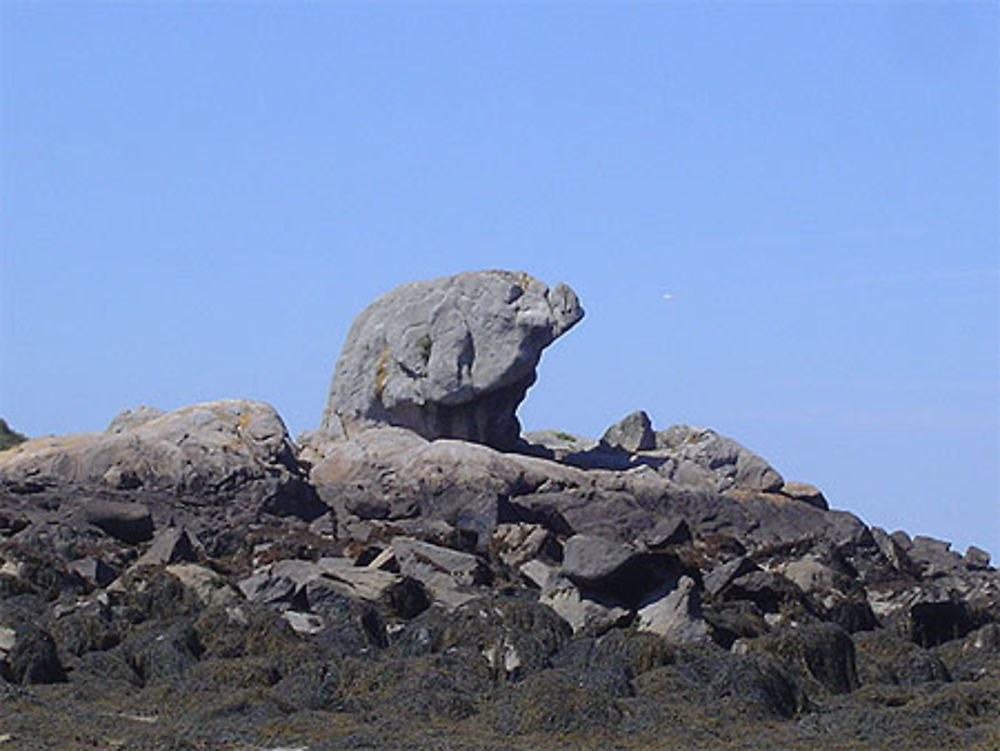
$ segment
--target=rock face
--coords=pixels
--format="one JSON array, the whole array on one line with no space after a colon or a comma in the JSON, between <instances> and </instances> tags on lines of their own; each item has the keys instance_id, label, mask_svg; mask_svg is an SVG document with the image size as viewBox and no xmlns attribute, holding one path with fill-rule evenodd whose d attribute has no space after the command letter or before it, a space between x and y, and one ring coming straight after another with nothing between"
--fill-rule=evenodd
<instances>
[{"instance_id":1,"label":"rock face","mask_svg":"<svg viewBox=\"0 0 1000 751\"><path fill-rule=\"evenodd\" d=\"M601 440L606 444L633 453L639 451L652 449L656 447L656 436L653 430L651 421L647 413L641 410L629 414L621 420L608 428Z\"/></svg>"},{"instance_id":2,"label":"rock face","mask_svg":"<svg viewBox=\"0 0 1000 751\"><path fill-rule=\"evenodd\" d=\"M202 403L165 413L145 407L118 415L106 432L35 439L19 445L0 458L0 478L8 489L32 492L71 487L94 488L113 493L119 491L166 492L172 495L213 500L240 497L243 502L278 514L290 513L313 517L325 510L301 479L293 444L278 413L269 405L255 401L231 399ZM113 502L87 511L97 525L108 524L117 527L144 521L121 521L130 511L114 511Z\"/></svg>"},{"instance_id":3,"label":"rock face","mask_svg":"<svg viewBox=\"0 0 1000 751\"><path fill-rule=\"evenodd\" d=\"M483 271L404 285L376 300L354 320L334 373L321 429L331 435L349 435L377 423L406 427L427 438L459 438L507 450L519 444L521 430L514 412L533 382L541 351L580 320L584 313L573 290L561 284L551 289L523 272Z\"/></svg>"}]
</instances>

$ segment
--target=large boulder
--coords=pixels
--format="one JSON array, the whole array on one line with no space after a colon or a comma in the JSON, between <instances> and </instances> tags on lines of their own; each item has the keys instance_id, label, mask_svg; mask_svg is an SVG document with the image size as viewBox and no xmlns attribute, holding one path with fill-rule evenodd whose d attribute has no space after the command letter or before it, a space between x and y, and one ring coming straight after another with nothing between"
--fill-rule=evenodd
<instances>
[{"instance_id":1,"label":"large boulder","mask_svg":"<svg viewBox=\"0 0 1000 751\"><path fill-rule=\"evenodd\" d=\"M376 300L355 318L335 369L321 429L329 435L348 435L380 423L406 427L430 439L442 437L474 441L506 450L517 446L521 431L515 412L533 381L542 350L581 319L584 313L574 292L562 283L551 289L524 272L482 271L403 285Z\"/></svg>"},{"instance_id":2,"label":"large boulder","mask_svg":"<svg viewBox=\"0 0 1000 751\"><path fill-rule=\"evenodd\" d=\"M230 399L202 403L162 414L147 408L117 416L107 431L29 440L0 456L0 486L11 492L39 492L77 486L111 493L156 492L212 503L239 498L242 505L280 515L291 514L311 519L327 509L308 488L297 463L293 445L278 413L269 405L256 401ZM113 535L123 526L141 524L108 503L96 509L92 503L85 512L88 520L104 530L110 523ZM130 511L133 517L144 510L136 508ZM148 539L151 530L144 530L140 536Z\"/></svg>"}]
</instances>

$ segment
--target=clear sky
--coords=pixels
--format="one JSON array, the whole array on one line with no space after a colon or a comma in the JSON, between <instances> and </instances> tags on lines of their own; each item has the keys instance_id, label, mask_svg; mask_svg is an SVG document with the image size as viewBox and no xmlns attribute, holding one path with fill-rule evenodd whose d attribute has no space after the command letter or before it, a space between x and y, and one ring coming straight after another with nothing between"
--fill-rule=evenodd
<instances>
[{"instance_id":1,"label":"clear sky","mask_svg":"<svg viewBox=\"0 0 1000 751\"><path fill-rule=\"evenodd\" d=\"M594 436L629 411L643 407L659 429L681 422L713 427L764 455L786 478L814 482L832 502L873 524L985 547L1000 558L998 215L998 3L495 3L64 3L3 1L2 6L2 313L0 415L28 435L102 429L121 408L147 403L167 409L218 397L250 397L274 403L294 433L318 425L333 365L353 316L375 296L401 283L479 268L512 268L576 288L588 313L583 322L549 350L520 416L527 429L551 427Z\"/></svg>"}]
</instances>

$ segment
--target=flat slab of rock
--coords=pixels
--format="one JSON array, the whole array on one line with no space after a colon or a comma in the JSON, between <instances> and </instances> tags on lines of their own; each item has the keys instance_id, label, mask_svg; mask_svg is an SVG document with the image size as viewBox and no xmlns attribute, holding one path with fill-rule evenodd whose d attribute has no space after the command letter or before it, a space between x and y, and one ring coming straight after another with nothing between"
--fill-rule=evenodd
<instances>
[{"instance_id":1,"label":"flat slab of rock","mask_svg":"<svg viewBox=\"0 0 1000 751\"><path fill-rule=\"evenodd\" d=\"M363 428L381 424L404 426L427 438L460 438L508 450L521 441L516 410L534 379L541 351L580 320L584 313L573 290L561 284L551 289L524 272L482 271L403 285L380 297L361 312L351 326L332 379L322 430L331 435L350 435Z\"/></svg>"},{"instance_id":2,"label":"flat slab of rock","mask_svg":"<svg viewBox=\"0 0 1000 751\"><path fill-rule=\"evenodd\" d=\"M475 555L442 547L416 539L396 536L391 544L400 568L400 572L420 580L432 573L447 574L457 585L466 586L487 585L491 579L488 567Z\"/></svg>"},{"instance_id":3,"label":"flat slab of rock","mask_svg":"<svg viewBox=\"0 0 1000 751\"><path fill-rule=\"evenodd\" d=\"M638 553L632 546L599 537L584 535L575 535L567 540L564 547L564 556L562 566L562 574L575 583L589 587L599 587L620 572Z\"/></svg>"},{"instance_id":4,"label":"flat slab of rock","mask_svg":"<svg viewBox=\"0 0 1000 751\"><path fill-rule=\"evenodd\" d=\"M402 577L398 574L372 567L355 565L349 558L321 558L318 563L322 578L328 583L343 594L354 599L376 602L383 598L392 587L401 581Z\"/></svg>"},{"instance_id":5,"label":"flat slab of rock","mask_svg":"<svg viewBox=\"0 0 1000 751\"><path fill-rule=\"evenodd\" d=\"M799 501L806 503L820 509L825 510L829 509L829 504L822 491L810 484L802 482L785 482L780 491L782 494Z\"/></svg>"},{"instance_id":6,"label":"flat slab of rock","mask_svg":"<svg viewBox=\"0 0 1000 751\"><path fill-rule=\"evenodd\" d=\"M491 581L491 573L488 567L476 556L442 547L411 538L397 537L392 540L392 548L401 573L422 583L436 602L451 610L480 595L476 588Z\"/></svg>"}]
</instances>

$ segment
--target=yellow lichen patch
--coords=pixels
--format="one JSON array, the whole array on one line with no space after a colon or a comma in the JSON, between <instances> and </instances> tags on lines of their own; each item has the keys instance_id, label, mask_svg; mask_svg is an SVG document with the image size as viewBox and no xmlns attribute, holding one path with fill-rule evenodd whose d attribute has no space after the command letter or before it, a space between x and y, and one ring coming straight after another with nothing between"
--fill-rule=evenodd
<instances>
[{"instance_id":1,"label":"yellow lichen patch","mask_svg":"<svg viewBox=\"0 0 1000 751\"><path fill-rule=\"evenodd\" d=\"M533 279L527 272L521 271L519 274L519 284L526 293Z\"/></svg>"},{"instance_id":2,"label":"yellow lichen patch","mask_svg":"<svg viewBox=\"0 0 1000 751\"><path fill-rule=\"evenodd\" d=\"M378 400L382 402L382 397L388 376L388 362L390 354L390 349L387 344L381 353L377 362L375 374L375 395Z\"/></svg>"}]
</instances>

